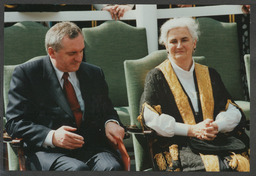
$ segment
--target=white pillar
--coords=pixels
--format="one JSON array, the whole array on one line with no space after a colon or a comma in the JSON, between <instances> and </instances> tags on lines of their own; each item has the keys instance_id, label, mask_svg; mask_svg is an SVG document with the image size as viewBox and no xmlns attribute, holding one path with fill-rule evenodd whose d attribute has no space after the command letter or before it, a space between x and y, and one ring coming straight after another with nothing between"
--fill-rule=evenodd
<instances>
[{"instance_id":1,"label":"white pillar","mask_svg":"<svg viewBox=\"0 0 256 176\"><path fill-rule=\"evenodd\" d=\"M154 51L158 50L158 41L157 16L157 5L136 5L136 21L137 27L145 27L146 29L147 38L148 46L148 52L150 53Z\"/></svg>"}]
</instances>

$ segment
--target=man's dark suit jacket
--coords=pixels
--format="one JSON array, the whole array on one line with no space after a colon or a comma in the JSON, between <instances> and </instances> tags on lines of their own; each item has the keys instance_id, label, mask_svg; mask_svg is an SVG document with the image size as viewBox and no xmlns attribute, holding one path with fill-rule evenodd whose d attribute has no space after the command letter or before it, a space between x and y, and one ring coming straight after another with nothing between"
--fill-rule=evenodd
<instances>
[{"instance_id":1,"label":"man's dark suit jacket","mask_svg":"<svg viewBox=\"0 0 256 176\"><path fill-rule=\"evenodd\" d=\"M55 159L64 154L66 154L71 151L58 148L45 148L41 146L50 130L55 130L64 125L69 126L76 127L75 119L55 73L55 71L50 60L49 56L41 58L38 60L25 63L16 67L14 71L10 86L9 95L9 101L6 113L7 122L6 129L9 135L13 137L23 138L28 158L34 162L36 160L42 165L42 160L47 160L46 165L41 166L43 170L48 170ZM99 67L83 62L82 62L79 69L76 73L80 84L80 88L85 107L85 111L83 115L82 123L80 129L76 133L83 136L85 143L83 149L109 148L109 145L106 138L104 125L107 120L114 119L120 122L117 114L108 96L108 88L102 71Z\"/></svg>"}]
</instances>

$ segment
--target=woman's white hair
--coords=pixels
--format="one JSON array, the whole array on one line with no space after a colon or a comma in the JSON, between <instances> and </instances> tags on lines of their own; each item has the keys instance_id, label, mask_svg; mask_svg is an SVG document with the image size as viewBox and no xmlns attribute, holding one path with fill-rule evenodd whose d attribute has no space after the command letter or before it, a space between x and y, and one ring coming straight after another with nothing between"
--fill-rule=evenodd
<instances>
[{"instance_id":1,"label":"woman's white hair","mask_svg":"<svg viewBox=\"0 0 256 176\"><path fill-rule=\"evenodd\" d=\"M159 39L159 43L163 45L165 45L167 41L168 36L168 32L172 29L180 27L187 27L193 39L198 41L199 40L198 37L200 33L199 30L199 25L197 21L190 17L182 17L178 18L174 18L167 21L161 26L161 33Z\"/></svg>"}]
</instances>

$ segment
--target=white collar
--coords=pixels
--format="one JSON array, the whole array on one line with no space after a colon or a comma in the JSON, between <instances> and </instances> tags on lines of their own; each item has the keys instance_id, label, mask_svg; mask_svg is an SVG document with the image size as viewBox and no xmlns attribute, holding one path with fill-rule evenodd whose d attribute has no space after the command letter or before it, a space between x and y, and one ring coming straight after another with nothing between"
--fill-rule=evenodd
<instances>
[{"instance_id":1,"label":"white collar","mask_svg":"<svg viewBox=\"0 0 256 176\"><path fill-rule=\"evenodd\" d=\"M192 65L189 71L187 71L183 69L176 64L175 63L171 58L169 55L168 57L175 72L179 79L181 77L185 79L185 78L187 79L191 79L189 78L193 77L194 68L195 66L194 61L192 58L193 63L192 61Z\"/></svg>"}]
</instances>

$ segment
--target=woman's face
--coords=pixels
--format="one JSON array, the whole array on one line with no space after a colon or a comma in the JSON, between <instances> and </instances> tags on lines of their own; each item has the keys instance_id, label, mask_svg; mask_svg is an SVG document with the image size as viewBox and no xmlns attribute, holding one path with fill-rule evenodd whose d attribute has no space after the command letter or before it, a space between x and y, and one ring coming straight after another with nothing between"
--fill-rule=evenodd
<instances>
[{"instance_id":1,"label":"woman's face","mask_svg":"<svg viewBox=\"0 0 256 176\"><path fill-rule=\"evenodd\" d=\"M193 39L187 27L176 27L178 28L174 28L169 31L167 37L167 42L165 45L166 48L169 53L169 54L175 61L179 62L192 60L192 55L193 51L196 46L196 40L193 40Z\"/></svg>"}]
</instances>

